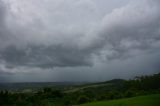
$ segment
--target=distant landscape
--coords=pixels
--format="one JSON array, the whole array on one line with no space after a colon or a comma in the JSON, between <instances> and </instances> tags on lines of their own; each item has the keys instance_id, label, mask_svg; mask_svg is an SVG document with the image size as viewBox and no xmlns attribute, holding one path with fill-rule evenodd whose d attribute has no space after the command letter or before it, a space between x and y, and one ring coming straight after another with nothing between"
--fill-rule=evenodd
<instances>
[{"instance_id":1,"label":"distant landscape","mask_svg":"<svg viewBox=\"0 0 160 106\"><path fill-rule=\"evenodd\" d=\"M1 83L0 86L1 91L0 92L0 102L1 106L73 106L77 105L82 106L141 106L159 106L160 104L160 83L159 85L160 79L160 73L148 76L138 76L133 79L128 80L120 79L114 79L109 81L103 82L94 83L90 83L62 82L30 83ZM103 102L98 102L101 101ZM82 104L84 105L79 105Z\"/></svg>"},{"instance_id":2,"label":"distant landscape","mask_svg":"<svg viewBox=\"0 0 160 106\"><path fill-rule=\"evenodd\" d=\"M160 0L0 0L0 106L160 106Z\"/></svg>"}]
</instances>

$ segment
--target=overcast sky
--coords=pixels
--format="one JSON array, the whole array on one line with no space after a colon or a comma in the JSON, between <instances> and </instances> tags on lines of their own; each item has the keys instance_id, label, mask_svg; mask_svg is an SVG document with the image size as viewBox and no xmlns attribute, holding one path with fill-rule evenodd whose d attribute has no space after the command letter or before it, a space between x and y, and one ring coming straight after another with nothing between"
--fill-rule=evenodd
<instances>
[{"instance_id":1,"label":"overcast sky","mask_svg":"<svg viewBox=\"0 0 160 106\"><path fill-rule=\"evenodd\" d=\"M115 78L134 78L132 76L153 74L160 72L160 0L0 0L0 82L47 81L103 81Z\"/></svg>"}]
</instances>

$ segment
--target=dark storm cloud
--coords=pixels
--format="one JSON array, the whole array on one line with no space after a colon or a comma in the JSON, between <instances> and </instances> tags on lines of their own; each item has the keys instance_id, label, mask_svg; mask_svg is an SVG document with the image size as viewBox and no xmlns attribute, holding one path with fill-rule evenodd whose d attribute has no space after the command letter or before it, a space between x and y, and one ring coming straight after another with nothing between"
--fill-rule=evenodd
<instances>
[{"instance_id":1,"label":"dark storm cloud","mask_svg":"<svg viewBox=\"0 0 160 106\"><path fill-rule=\"evenodd\" d=\"M107 12L100 6L103 4L96 4L97 1L91 0L68 0L70 1L60 0L55 1L49 0L46 1L42 0L38 1L32 0L25 1L17 0L7 0L5 1L0 1L0 72L7 73L19 73L23 68L24 72L29 72L26 70L38 70L33 68L39 68L48 69L56 67L70 67L93 66L98 61L105 60L105 62L116 59L126 59L135 57L141 54L153 53L160 49L160 6L159 8L160 3L159 0L137 0L131 1L127 4L120 7L114 8Z\"/></svg>"},{"instance_id":2,"label":"dark storm cloud","mask_svg":"<svg viewBox=\"0 0 160 106\"><path fill-rule=\"evenodd\" d=\"M19 66L39 67L46 68L52 68L56 66L58 67L73 66L86 66L90 65L89 57L90 59L90 57L87 52L90 52L88 51L79 51L78 48L64 47L61 45L48 46L48 47L42 45L40 46L27 46L27 48L21 49L17 49L16 47L12 46L11 46L7 48L3 49L3 51L1 51L1 60L5 60L5 62L14 67Z\"/></svg>"}]
</instances>

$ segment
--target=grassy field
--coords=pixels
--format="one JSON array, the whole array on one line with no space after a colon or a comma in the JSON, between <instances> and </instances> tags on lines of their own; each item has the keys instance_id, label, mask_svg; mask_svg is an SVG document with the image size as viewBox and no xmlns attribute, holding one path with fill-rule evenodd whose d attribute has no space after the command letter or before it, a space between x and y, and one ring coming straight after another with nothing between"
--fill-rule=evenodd
<instances>
[{"instance_id":1,"label":"grassy field","mask_svg":"<svg viewBox=\"0 0 160 106\"><path fill-rule=\"evenodd\" d=\"M152 94L154 95L141 96L130 98L125 99L113 100L109 101L95 102L90 103L86 104L78 105L79 106L160 106L160 94Z\"/></svg>"}]
</instances>

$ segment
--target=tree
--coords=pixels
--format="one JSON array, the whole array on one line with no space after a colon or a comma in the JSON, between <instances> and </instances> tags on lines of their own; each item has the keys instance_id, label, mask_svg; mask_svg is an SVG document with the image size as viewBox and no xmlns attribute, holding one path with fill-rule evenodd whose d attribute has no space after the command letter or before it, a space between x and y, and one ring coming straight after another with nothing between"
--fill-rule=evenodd
<instances>
[{"instance_id":1,"label":"tree","mask_svg":"<svg viewBox=\"0 0 160 106\"><path fill-rule=\"evenodd\" d=\"M90 101L90 100L87 96L83 95L79 97L77 103L80 104L86 103Z\"/></svg>"}]
</instances>

